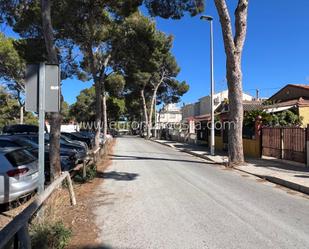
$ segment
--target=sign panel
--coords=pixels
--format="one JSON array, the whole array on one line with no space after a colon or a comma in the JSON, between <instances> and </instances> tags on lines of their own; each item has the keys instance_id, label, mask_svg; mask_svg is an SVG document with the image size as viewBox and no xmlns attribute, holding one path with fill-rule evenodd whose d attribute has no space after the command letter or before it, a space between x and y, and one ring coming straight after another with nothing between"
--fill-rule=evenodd
<instances>
[{"instance_id":1,"label":"sign panel","mask_svg":"<svg viewBox=\"0 0 309 249\"><path fill-rule=\"evenodd\" d=\"M60 71L58 65L46 64L45 67L45 108L44 112L59 112L60 108ZM27 65L26 74L26 81L25 88L26 92L25 105L26 111L38 112L39 100L39 64L34 64L32 65Z\"/></svg>"},{"instance_id":2,"label":"sign panel","mask_svg":"<svg viewBox=\"0 0 309 249\"><path fill-rule=\"evenodd\" d=\"M34 65L27 65L26 72L25 92L25 110L29 112L38 112L38 105L39 93L38 89L39 75L39 65L32 64Z\"/></svg>"},{"instance_id":3,"label":"sign panel","mask_svg":"<svg viewBox=\"0 0 309 249\"><path fill-rule=\"evenodd\" d=\"M48 65L48 63L45 67L45 111L48 112L59 112L60 108L60 73L59 66L57 65Z\"/></svg>"}]
</instances>

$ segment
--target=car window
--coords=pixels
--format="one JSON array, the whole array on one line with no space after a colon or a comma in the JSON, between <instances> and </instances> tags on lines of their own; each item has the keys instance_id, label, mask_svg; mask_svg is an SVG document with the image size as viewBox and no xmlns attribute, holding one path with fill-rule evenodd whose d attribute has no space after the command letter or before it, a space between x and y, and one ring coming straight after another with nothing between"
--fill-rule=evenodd
<instances>
[{"instance_id":1,"label":"car window","mask_svg":"<svg viewBox=\"0 0 309 249\"><path fill-rule=\"evenodd\" d=\"M19 166L28 164L37 160L29 151L22 149L21 150L17 150L7 153L5 156L7 159L12 165L12 166L17 167Z\"/></svg>"},{"instance_id":2,"label":"car window","mask_svg":"<svg viewBox=\"0 0 309 249\"><path fill-rule=\"evenodd\" d=\"M5 147L17 147L15 146L19 147L18 144L15 143L7 140L0 140L0 147L4 148Z\"/></svg>"}]
</instances>

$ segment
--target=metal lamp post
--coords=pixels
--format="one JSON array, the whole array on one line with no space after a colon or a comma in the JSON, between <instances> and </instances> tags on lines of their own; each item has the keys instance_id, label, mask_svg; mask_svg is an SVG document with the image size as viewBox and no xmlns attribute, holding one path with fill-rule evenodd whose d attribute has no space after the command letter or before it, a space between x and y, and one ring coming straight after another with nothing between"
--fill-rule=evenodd
<instances>
[{"instance_id":1,"label":"metal lamp post","mask_svg":"<svg viewBox=\"0 0 309 249\"><path fill-rule=\"evenodd\" d=\"M156 107L157 101L157 97L155 94L155 103L154 107L155 117L155 123L154 136L156 140L157 138L157 112Z\"/></svg>"},{"instance_id":2,"label":"metal lamp post","mask_svg":"<svg viewBox=\"0 0 309 249\"><path fill-rule=\"evenodd\" d=\"M215 129L214 114L214 53L213 49L214 45L213 38L213 17L204 15L202 17L201 15L201 20L204 20L209 21L210 25L210 68L211 74L210 72L211 84L210 92L211 98L211 130L210 149L210 154L213 155L215 154L215 132L214 127Z\"/></svg>"}]
</instances>

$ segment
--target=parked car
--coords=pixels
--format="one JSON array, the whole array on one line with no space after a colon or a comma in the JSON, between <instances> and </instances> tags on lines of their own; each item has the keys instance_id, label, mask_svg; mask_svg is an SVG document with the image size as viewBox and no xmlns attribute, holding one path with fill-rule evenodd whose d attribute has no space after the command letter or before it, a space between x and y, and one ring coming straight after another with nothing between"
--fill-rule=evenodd
<instances>
[{"instance_id":1,"label":"parked car","mask_svg":"<svg viewBox=\"0 0 309 249\"><path fill-rule=\"evenodd\" d=\"M25 149L21 148L0 148L0 203L2 204L11 202L29 194L36 190L38 187L39 181L38 164L37 160L30 152Z\"/></svg>"},{"instance_id":2,"label":"parked car","mask_svg":"<svg viewBox=\"0 0 309 249\"><path fill-rule=\"evenodd\" d=\"M16 125L12 125L4 126L3 129L3 133L6 134L13 134L28 133L26 134L33 133L38 133L38 126L33 125L29 125L15 124Z\"/></svg>"},{"instance_id":3,"label":"parked car","mask_svg":"<svg viewBox=\"0 0 309 249\"><path fill-rule=\"evenodd\" d=\"M93 148L94 142L94 137L89 137L85 136L80 133L76 132L71 133L65 132L61 132L61 136L62 135L72 140L83 142L85 142L89 148Z\"/></svg>"},{"instance_id":4,"label":"parked car","mask_svg":"<svg viewBox=\"0 0 309 249\"><path fill-rule=\"evenodd\" d=\"M78 133L84 136L89 137L93 139L93 143L94 143L95 137L95 132L91 131L81 131ZM106 139L105 139L103 135L101 133L100 139L99 137L99 141L100 145L103 145L104 144Z\"/></svg>"},{"instance_id":5,"label":"parked car","mask_svg":"<svg viewBox=\"0 0 309 249\"><path fill-rule=\"evenodd\" d=\"M38 144L33 141L32 141L26 137L15 135L7 136L9 135L2 135L4 136L0 136L0 147L4 148L7 147L21 147L25 148L29 151L36 157L38 158ZM76 159L75 155L76 151L71 149L69 149L61 148L60 152L61 164L62 171L73 169L76 164L77 159ZM45 171L49 173L49 167L50 163L49 158L49 146L45 146Z\"/></svg>"},{"instance_id":6,"label":"parked car","mask_svg":"<svg viewBox=\"0 0 309 249\"><path fill-rule=\"evenodd\" d=\"M88 152L89 148L87 144L87 143L81 141L75 140L73 140L64 135L61 135L60 138L60 144L61 142L66 143L73 144L75 145L84 147L87 152Z\"/></svg>"},{"instance_id":7,"label":"parked car","mask_svg":"<svg viewBox=\"0 0 309 249\"><path fill-rule=\"evenodd\" d=\"M86 147L76 144L67 142L66 140L62 139L60 139L60 149L67 149L75 151L76 163L79 163L87 159L87 153L88 153L87 149L84 148ZM38 144L38 135L36 134L33 134L29 135L20 135L18 136L25 137ZM49 146L49 135L47 134L45 134L45 144Z\"/></svg>"}]
</instances>

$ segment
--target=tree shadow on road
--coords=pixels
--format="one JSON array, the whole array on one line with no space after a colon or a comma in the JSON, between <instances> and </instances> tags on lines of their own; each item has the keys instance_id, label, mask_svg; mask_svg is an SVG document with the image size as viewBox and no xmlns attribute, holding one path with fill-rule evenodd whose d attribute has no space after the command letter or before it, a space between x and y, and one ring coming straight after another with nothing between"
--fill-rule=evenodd
<instances>
[{"instance_id":1,"label":"tree shadow on road","mask_svg":"<svg viewBox=\"0 0 309 249\"><path fill-rule=\"evenodd\" d=\"M124 172L111 171L109 172L97 172L97 177L105 179L112 179L118 181L132 181L136 179L139 175L140 174Z\"/></svg>"},{"instance_id":2,"label":"tree shadow on road","mask_svg":"<svg viewBox=\"0 0 309 249\"><path fill-rule=\"evenodd\" d=\"M111 160L115 161L128 160L142 160L165 161L177 162L192 163L198 163L205 164L205 161L193 160L175 159L163 158L149 157L135 156L117 155L111 155Z\"/></svg>"}]
</instances>

